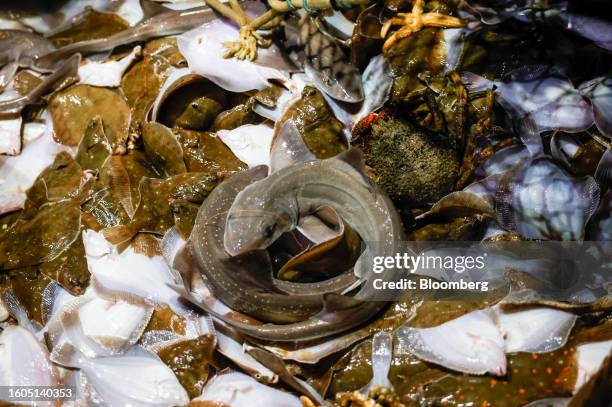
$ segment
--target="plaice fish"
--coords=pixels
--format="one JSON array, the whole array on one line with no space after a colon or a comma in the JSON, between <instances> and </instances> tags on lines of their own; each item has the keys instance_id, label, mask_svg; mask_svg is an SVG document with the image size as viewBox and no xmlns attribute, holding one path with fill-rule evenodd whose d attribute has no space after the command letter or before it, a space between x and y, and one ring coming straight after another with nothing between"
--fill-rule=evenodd
<instances>
[{"instance_id":1,"label":"plaice fish","mask_svg":"<svg viewBox=\"0 0 612 407\"><path fill-rule=\"evenodd\" d=\"M445 323L437 327L420 329L405 327L400 328L396 334L399 342L397 349L398 354L411 353L423 360L441 365L451 369L473 374L491 373L495 375L503 376L506 371L506 362L503 338L496 326L490 313L483 311L476 311Z\"/></svg>"},{"instance_id":2,"label":"plaice fish","mask_svg":"<svg viewBox=\"0 0 612 407\"><path fill-rule=\"evenodd\" d=\"M128 302L141 305L158 306L168 305L177 313L182 314L186 312L185 307L178 302L178 297L166 284L174 282L174 275L161 255L148 256L137 252L131 247L119 254L117 248L109 243L102 234L93 230L85 230L82 235L89 269L91 273L94 286L101 296L108 299L122 299Z\"/></svg>"},{"instance_id":3,"label":"plaice fish","mask_svg":"<svg viewBox=\"0 0 612 407\"><path fill-rule=\"evenodd\" d=\"M91 358L84 355L67 342L62 346L54 349L50 359L61 365L80 369L93 389L96 396L101 398L110 405L151 406L165 406L184 405L190 401L186 391L180 384L171 369L167 366L154 354L138 347L134 347L125 353L118 356Z\"/></svg>"},{"instance_id":4,"label":"plaice fish","mask_svg":"<svg viewBox=\"0 0 612 407\"><path fill-rule=\"evenodd\" d=\"M357 103L363 101L364 95L361 83L361 75L355 66L348 62L345 53L336 41L320 31L314 18L304 12L299 12L299 18L291 18L286 25L286 31L289 41L295 44L294 48L289 47L291 59L302 67L306 74L320 90L338 101L350 103Z\"/></svg>"},{"instance_id":5,"label":"plaice fish","mask_svg":"<svg viewBox=\"0 0 612 407\"><path fill-rule=\"evenodd\" d=\"M402 238L403 230L399 219L391 203L381 191L373 192L368 182L358 168L364 164L358 150L353 149L345 156L314 162L307 162L289 166L247 187L239 193L231 207L226 226L224 240L226 252L235 255L267 247L283 233L290 230L299 223L299 218L310 214L321 206L326 206L335 210L343 220L352 226L365 241L393 242ZM367 301L373 294L373 288L363 281L362 287L354 298L327 294L325 307L321 313L304 321L283 325L266 324L257 326L243 323L222 315L214 314L225 322L248 335L262 339L288 341L313 339L331 335L351 328L370 318L385 306L385 301ZM371 271L359 269L356 265L355 273L362 276L366 281L372 278ZM338 185L343 185L349 193L338 191ZM296 196L292 185L300 185L299 192ZM391 278L389 274L381 278ZM355 167L348 163L355 162Z\"/></svg>"},{"instance_id":6,"label":"plaice fish","mask_svg":"<svg viewBox=\"0 0 612 407\"><path fill-rule=\"evenodd\" d=\"M117 60L101 62L91 61L87 61L84 65L80 66L78 71L79 77L79 83L95 86L106 87L117 87L120 85L122 76L132 64L139 56L142 48L138 46L133 49L131 53L121 59Z\"/></svg>"},{"instance_id":7,"label":"plaice fish","mask_svg":"<svg viewBox=\"0 0 612 407\"><path fill-rule=\"evenodd\" d=\"M135 26L104 38L76 42L42 55L35 60L32 67L37 70L46 71L51 70L61 61L77 53L84 54L111 50L118 46L153 38L182 33L213 19L215 16L212 10L207 7L201 7L195 9L180 11L169 11L152 17L143 21Z\"/></svg>"},{"instance_id":8,"label":"plaice fish","mask_svg":"<svg viewBox=\"0 0 612 407\"><path fill-rule=\"evenodd\" d=\"M114 302L105 300L96 295L90 288L85 295L73 298L59 308L46 325L44 331L48 332L50 343L59 347L64 341L69 341L83 353L98 356L96 352L100 351L105 355L112 352L117 353L121 352L137 342L146 326L153 312L152 308L133 305L123 301Z\"/></svg>"},{"instance_id":9,"label":"plaice fish","mask_svg":"<svg viewBox=\"0 0 612 407\"><path fill-rule=\"evenodd\" d=\"M0 119L0 155L6 155L13 156L18 154L21 150L21 142L22 117L18 113L15 117L10 118ZM5 92L0 95L0 98L8 94Z\"/></svg>"},{"instance_id":10,"label":"plaice fish","mask_svg":"<svg viewBox=\"0 0 612 407\"><path fill-rule=\"evenodd\" d=\"M265 407L269 406L282 407L301 407L302 404L298 398L292 394L275 389L259 383L249 376L238 372L222 372L207 383L201 395L193 400L196 402L206 402L235 407Z\"/></svg>"},{"instance_id":11,"label":"plaice fish","mask_svg":"<svg viewBox=\"0 0 612 407\"><path fill-rule=\"evenodd\" d=\"M257 59L253 61L239 60L235 58L229 59L223 58L223 42L233 40L238 34L238 28L223 20L216 19L205 24L200 27L185 33L178 38L179 49L187 60L191 72L202 75L224 89L234 92L242 92L257 89L262 89L269 86L269 80L277 80L283 82L289 80L289 73L292 68L291 63L287 61L278 48L274 45L267 49L259 50Z\"/></svg>"},{"instance_id":12,"label":"plaice fish","mask_svg":"<svg viewBox=\"0 0 612 407\"><path fill-rule=\"evenodd\" d=\"M460 317L431 328L415 328L406 326L399 329L396 333L398 341L397 353L410 353L423 360L441 365L448 368L470 374L491 374L501 376L505 375L507 367L505 353L523 352L546 353L562 347L566 342L576 320L576 316L568 312L544 307L535 307L524 310L512 311L494 307L487 309L473 311Z\"/></svg>"},{"instance_id":13,"label":"plaice fish","mask_svg":"<svg viewBox=\"0 0 612 407\"><path fill-rule=\"evenodd\" d=\"M23 208L26 197L25 191L30 188L40 173L53 162L56 155L69 148L56 143L53 139L50 121L46 124L36 123L25 123L23 131L24 146L20 155L0 157L0 213L6 213Z\"/></svg>"},{"instance_id":14,"label":"plaice fish","mask_svg":"<svg viewBox=\"0 0 612 407\"><path fill-rule=\"evenodd\" d=\"M269 126L262 124L255 125L247 124L231 130L219 130L216 134L232 151L240 160L244 162L250 167L255 167L259 165L269 165L269 153L273 135L273 129Z\"/></svg>"},{"instance_id":15,"label":"plaice fish","mask_svg":"<svg viewBox=\"0 0 612 407\"><path fill-rule=\"evenodd\" d=\"M37 340L33 333L22 327L18 326L7 326L0 335L0 386L55 386L59 385L59 373L57 367L50 362L48 352L44 346Z\"/></svg>"},{"instance_id":16,"label":"plaice fish","mask_svg":"<svg viewBox=\"0 0 612 407\"><path fill-rule=\"evenodd\" d=\"M504 174L495 193L495 203L498 222L504 229L515 231L528 238L558 240L579 240L584 238L585 226L596 209L600 199L600 189L592 176L578 178L572 176L549 160L544 158L528 160Z\"/></svg>"},{"instance_id":17,"label":"plaice fish","mask_svg":"<svg viewBox=\"0 0 612 407\"><path fill-rule=\"evenodd\" d=\"M608 341L595 342L582 344L577 347L578 376L573 391L574 395L589 379L599 369L606 357L608 357L612 351L612 340L606 340Z\"/></svg>"},{"instance_id":18,"label":"plaice fish","mask_svg":"<svg viewBox=\"0 0 612 407\"><path fill-rule=\"evenodd\" d=\"M592 108L570 81L552 76L528 77L524 80L498 81L491 81L470 72L464 72L461 77L469 91L476 91L489 89L495 86L495 92L500 98L500 102L518 122L518 129L519 133L537 132L536 136L541 132L549 130L564 130L570 132L582 131L591 126L594 120ZM524 140L527 147L534 152L541 152L539 145L531 146L530 140ZM524 133L520 135L525 139Z\"/></svg>"}]
</instances>

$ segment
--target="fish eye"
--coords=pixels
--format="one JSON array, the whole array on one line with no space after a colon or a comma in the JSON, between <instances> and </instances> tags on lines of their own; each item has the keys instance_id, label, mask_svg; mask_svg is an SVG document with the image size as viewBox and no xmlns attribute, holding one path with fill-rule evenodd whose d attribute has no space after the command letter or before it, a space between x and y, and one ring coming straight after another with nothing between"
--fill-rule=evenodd
<instances>
[{"instance_id":1,"label":"fish eye","mask_svg":"<svg viewBox=\"0 0 612 407\"><path fill-rule=\"evenodd\" d=\"M263 231L263 236L266 238L270 238L273 234L276 227L276 223L271 223L266 226Z\"/></svg>"}]
</instances>

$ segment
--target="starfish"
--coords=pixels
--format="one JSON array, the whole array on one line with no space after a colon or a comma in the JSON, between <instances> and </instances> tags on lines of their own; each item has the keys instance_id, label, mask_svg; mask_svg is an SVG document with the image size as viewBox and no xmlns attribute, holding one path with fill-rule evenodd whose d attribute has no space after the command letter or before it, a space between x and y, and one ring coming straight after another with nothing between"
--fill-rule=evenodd
<instances>
[{"instance_id":1,"label":"starfish","mask_svg":"<svg viewBox=\"0 0 612 407\"><path fill-rule=\"evenodd\" d=\"M424 0L414 0L413 7L410 13L399 13L384 24L381 30L381 37L385 38L392 26L400 25L403 26L389 36L385 41L383 45L383 52L387 52L396 42L413 34L425 27L459 28L465 26L465 21L459 18L439 13L424 13Z\"/></svg>"}]
</instances>

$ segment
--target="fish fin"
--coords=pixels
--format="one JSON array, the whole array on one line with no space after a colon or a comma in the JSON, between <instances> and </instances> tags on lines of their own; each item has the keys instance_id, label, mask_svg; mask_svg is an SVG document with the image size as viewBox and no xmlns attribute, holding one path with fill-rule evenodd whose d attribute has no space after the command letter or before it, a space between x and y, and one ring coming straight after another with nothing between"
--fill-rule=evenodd
<instances>
[{"instance_id":1,"label":"fish fin","mask_svg":"<svg viewBox=\"0 0 612 407\"><path fill-rule=\"evenodd\" d=\"M55 347L54 348L49 357L51 361L59 365L70 368L81 368L83 365L86 358L77 348L68 342L64 342L60 345Z\"/></svg>"},{"instance_id":2,"label":"fish fin","mask_svg":"<svg viewBox=\"0 0 612 407\"><path fill-rule=\"evenodd\" d=\"M178 281L182 281L186 289L190 290L194 276L193 274L193 270L197 270L197 266L194 259L192 254L191 247L187 244L179 249L173 259L173 263L171 265L171 269L176 272L177 275L174 277L178 277Z\"/></svg>"},{"instance_id":3,"label":"fish fin","mask_svg":"<svg viewBox=\"0 0 612 407\"><path fill-rule=\"evenodd\" d=\"M102 230L102 233L105 239L111 244L116 245L128 242L133 238L136 233L134 231L130 224L126 225L119 225L108 228Z\"/></svg>"},{"instance_id":4,"label":"fish fin","mask_svg":"<svg viewBox=\"0 0 612 407\"><path fill-rule=\"evenodd\" d=\"M458 217L462 217L473 216L479 214L483 214L491 216L495 216L495 209L493 203L483 197L467 191L455 191L442 198L437 202L426 212L417 217L418 222L433 218L450 219L454 219Z\"/></svg>"},{"instance_id":5,"label":"fish fin","mask_svg":"<svg viewBox=\"0 0 612 407\"><path fill-rule=\"evenodd\" d=\"M26 329L35 334L39 330L37 330L32 322L29 318L26 310L14 294L13 290L10 288L3 291L1 295L1 299L9 312L9 314L15 318L20 326Z\"/></svg>"},{"instance_id":6,"label":"fish fin","mask_svg":"<svg viewBox=\"0 0 612 407\"><path fill-rule=\"evenodd\" d=\"M365 169L365 160L362 151L358 148L354 147L350 147L349 149L344 151L336 156L331 158L342 161L346 163L355 169L361 176L364 186L371 192L375 192L376 188L370 179L366 174Z\"/></svg>"},{"instance_id":7,"label":"fish fin","mask_svg":"<svg viewBox=\"0 0 612 407\"><path fill-rule=\"evenodd\" d=\"M208 313L212 315L220 318L224 320L222 315L215 311L209 305L204 302L199 300L190 292L184 287L177 285L166 283L166 285L178 294L185 300L200 310Z\"/></svg>"},{"instance_id":8,"label":"fish fin","mask_svg":"<svg viewBox=\"0 0 612 407\"><path fill-rule=\"evenodd\" d=\"M62 289L62 288L57 282L53 281L48 284L46 288L43 290L41 304L41 314L42 322L46 324L49 320L51 318L53 309L54 303L58 294Z\"/></svg>"},{"instance_id":9,"label":"fish fin","mask_svg":"<svg viewBox=\"0 0 612 407\"><path fill-rule=\"evenodd\" d=\"M297 163L317 160L315 156L308 148L300 133L298 128L293 120L286 120L279 129L273 140L270 153L270 173L274 172Z\"/></svg>"},{"instance_id":10,"label":"fish fin","mask_svg":"<svg viewBox=\"0 0 612 407\"><path fill-rule=\"evenodd\" d=\"M324 312L332 312L341 310L345 310L355 308L362 305L363 301L356 298L338 294L332 293L327 293L323 295Z\"/></svg>"},{"instance_id":11,"label":"fish fin","mask_svg":"<svg viewBox=\"0 0 612 407\"><path fill-rule=\"evenodd\" d=\"M167 230L162 239L161 244L162 250L162 254L168 265L172 267L175 261L175 257L176 257L180 249L184 247L186 243L178 230L175 226L174 226Z\"/></svg>"},{"instance_id":12,"label":"fish fin","mask_svg":"<svg viewBox=\"0 0 612 407\"><path fill-rule=\"evenodd\" d=\"M351 166L356 170L365 176L365 160L362 152L359 148L351 147L334 157L334 158L345 162Z\"/></svg>"},{"instance_id":13,"label":"fish fin","mask_svg":"<svg viewBox=\"0 0 612 407\"><path fill-rule=\"evenodd\" d=\"M121 160L121 156L111 156L106 161L103 166L104 166L108 177L107 183L111 192L116 195L120 203L130 219L134 218L135 211L137 206L137 202L134 202L130 185L130 180L128 172Z\"/></svg>"},{"instance_id":14,"label":"fish fin","mask_svg":"<svg viewBox=\"0 0 612 407\"><path fill-rule=\"evenodd\" d=\"M373 388L380 387L391 388L393 387L388 377L391 364L392 364L393 337L390 332L380 331L375 334L372 339L372 351L371 362L373 375L371 381L361 389L361 393L368 394Z\"/></svg>"},{"instance_id":15,"label":"fish fin","mask_svg":"<svg viewBox=\"0 0 612 407\"><path fill-rule=\"evenodd\" d=\"M493 82L483 77L471 72L463 72L461 75L461 81L469 91L473 92L477 92L492 88L494 86Z\"/></svg>"},{"instance_id":16,"label":"fish fin","mask_svg":"<svg viewBox=\"0 0 612 407\"><path fill-rule=\"evenodd\" d=\"M540 157L543 153L543 146L542 139L540 135L540 131L536 123L531 114L527 114L522 119L518 121L516 129L521 140L529 152L532 158Z\"/></svg>"},{"instance_id":17,"label":"fish fin","mask_svg":"<svg viewBox=\"0 0 612 407\"><path fill-rule=\"evenodd\" d=\"M598 164L594 175L595 179L598 183L602 191L601 195L605 194L605 193L612 185L612 150L610 148L604 152Z\"/></svg>"},{"instance_id":18,"label":"fish fin","mask_svg":"<svg viewBox=\"0 0 612 407\"><path fill-rule=\"evenodd\" d=\"M336 212L336 211L328 207L322 207L316 211L313 215L301 217L297 227L298 231L313 243L318 244L328 241L337 237L344 232L344 224Z\"/></svg>"},{"instance_id":19,"label":"fish fin","mask_svg":"<svg viewBox=\"0 0 612 407\"><path fill-rule=\"evenodd\" d=\"M149 0L140 0L139 2L143 13L143 17L141 20L141 22L146 20L152 17L163 13L172 12L172 10L167 8L156 2Z\"/></svg>"},{"instance_id":20,"label":"fish fin","mask_svg":"<svg viewBox=\"0 0 612 407\"><path fill-rule=\"evenodd\" d=\"M273 279L272 261L269 254L266 250L257 250L245 254L232 257L221 261L228 262L236 272L235 279L243 281L255 289L261 289L265 291L275 290Z\"/></svg>"},{"instance_id":21,"label":"fish fin","mask_svg":"<svg viewBox=\"0 0 612 407\"><path fill-rule=\"evenodd\" d=\"M341 218L333 208L326 206L324 206L317 209L313 214L315 216L322 221L328 225L332 226L336 229L344 227Z\"/></svg>"}]
</instances>

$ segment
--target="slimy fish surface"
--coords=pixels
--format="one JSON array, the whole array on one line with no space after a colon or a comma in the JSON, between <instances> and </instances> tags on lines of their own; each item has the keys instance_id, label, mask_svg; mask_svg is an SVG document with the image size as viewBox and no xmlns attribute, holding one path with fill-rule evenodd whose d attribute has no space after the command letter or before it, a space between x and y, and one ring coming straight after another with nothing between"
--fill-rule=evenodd
<instances>
[{"instance_id":1,"label":"slimy fish surface","mask_svg":"<svg viewBox=\"0 0 612 407\"><path fill-rule=\"evenodd\" d=\"M392 204L381 191L374 190L363 174L348 162L355 162L357 166L363 165L360 150L352 149L343 155L326 160L304 162L286 167L257 182L248 186L238 194L228 213L224 239L225 249L229 254L237 256L259 249L265 249L283 233L293 229L299 222L300 218L314 213L322 207L330 207L361 236L364 241L377 242L392 242L403 239L403 230L399 218ZM305 320L284 325L276 324L251 325L217 313L213 314L235 328L250 336L266 340L285 341L306 340L324 337L347 330L368 320L385 306L385 301L367 301L373 297L372 287L367 282L363 285L354 297L326 293L324 309L318 314ZM358 260L355 269L356 274L367 280L372 277ZM196 241L203 238L198 234L194 234ZM195 255L201 257L196 246ZM196 228L201 227L197 220Z\"/></svg>"}]
</instances>

